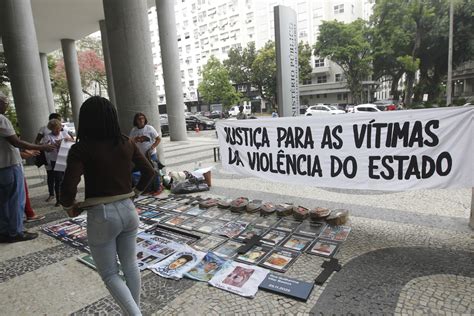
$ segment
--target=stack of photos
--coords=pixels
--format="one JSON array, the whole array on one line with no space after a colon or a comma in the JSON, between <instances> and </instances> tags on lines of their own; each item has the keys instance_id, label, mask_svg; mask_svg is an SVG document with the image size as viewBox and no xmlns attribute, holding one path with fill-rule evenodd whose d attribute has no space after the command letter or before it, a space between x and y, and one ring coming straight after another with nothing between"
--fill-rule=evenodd
<instances>
[{"instance_id":1,"label":"stack of photos","mask_svg":"<svg viewBox=\"0 0 474 316\"><path fill-rule=\"evenodd\" d=\"M212 251L212 252L221 257L228 258L233 258L237 253L237 251L243 244L237 241L233 240L229 240L223 244Z\"/></svg>"},{"instance_id":2,"label":"stack of photos","mask_svg":"<svg viewBox=\"0 0 474 316\"><path fill-rule=\"evenodd\" d=\"M327 225L323 222L304 221L295 231L295 233L308 236L313 237L315 238L319 236L322 231L324 230Z\"/></svg>"},{"instance_id":3,"label":"stack of photos","mask_svg":"<svg viewBox=\"0 0 474 316\"><path fill-rule=\"evenodd\" d=\"M341 242L345 241L349 234L351 230L351 227L345 226L332 226L328 225L322 232L320 235L320 238L326 239L334 241Z\"/></svg>"},{"instance_id":4,"label":"stack of photos","mask_svg":"<svg viewBox=\"0 0 474 316\"><path fill-rule=\"evenodd\" d=\"M137 237L137 259L140 270L144 269L151 265L160 261L179 250L183 247L183 245L166 238L146 233L140 233Z\"/></svg>"},{"instance_id":5,"label":"stack of photos","mask_svg":"<svg viewBox=\"0 0 474 316\"><path fill-rule=\"evenodd\" d=\"M296 261L298 257L301 253L298 251L291 250L280 248L276 248L271 250L267 256L260 262L260 265L266 268L281 272L286 272L291 265Z\"/></svg>"},{"instance_id":6,"label":"stack of photos","mask_svg":"<svg viewBox=\"0 0 474 316\"><path fill-rule=\"evenodd\" d=\"M262 227L255 226L254 224L250 224L252 225L248 225L242 233L236 238L243 241L246 240L248 240L255 236L261 236L266 230L266 228Z\"/></svg>"},{"instance_id":7,"label":"stack of photos","mask_svg":"<svg viewBox=\"0 0 474 316\"><path fill-rule=\"evenodd\" d=\"M235 259L237 261L243 262L249 264L257 264L269 253L271 249L270 247L260 246L253 246L252 248L245 253L240 255L237 255Z\"/></svg>"},{"instance_id":8,"label":"stack of photos","mask_svg":"<svg viewBox=\"0 0 474 316\"><path fill-rule=\"evenodd\" d=\"M242 263L230 262L230 263L217 272L213 278L209 282L210 285L246 297L253 298L257 294L258 288L269 272L268 270L254 266L250 266Z\"/></svg>"},{"instance_id":9,"label":"stack of photos","mask_svg":"<svg viewBox=\"0 0 474 316\"><path fill-rule=\"evenodd\" d=\"M197 251L192 248L188 246L183 246L183 248L175 253L169 257L157 263L147 266L150 270L159 275L166 278L177 279L181 279L185 273L192 269L195 266L203 259L206 253L204 252Z\"/></svg>"},{"instance_id":10,"label":"stack of photos","mask_svg":"<svg viewBox=\"0 0 474 316\"><path fill-rule=\"evenodd\" d=\"M209 234L222 227L222 226L226 223L218 220L206 220L206 222L202 225L197 228L197 231L204 233Z\"/></svg>"},{"instance_id":11,"label":"stack of photos","mask_svg":"<svg viewBox=\"0 0 474 316\"><path fill-rule=\"evenodd\" d=\"M305 236L294 234L290 236L281 244L282 247L298 251L305 251L313 241L313 238Z\"/></svg>"},{"instance_id":12,"label":"stack of photos","mask_svg":"<svg viewBox=\"0 0 474 316\"><path fill-rule=\"evenodd\" d=\"M186 277L196 280L206 282L210 281L218 271L222 269L228 262L226 259L219 257L209 251L200 262L185 274Z\"/></svg>"},{"instance_id":13,"label":"stack of photos","mask_svg":"<svg viewBox=\"0 0 474 316\"><path fill-rule=\"evenodd\" d=\"M329 258L334 256L338 250L340 245L340 243L328 240L322 239L317 239L311 247L309 248L308 253L321 256L323 257L327 257Z\"/></svg>"},{"instance_id":14,"label":"stack of photos","mask_svg":"<svg viewBox=\"0 0 474 316\"><path fill-rule=\"evenodd\" d=\"M178 243L190 245L200 239L200 237L186 232L175 230L165 226L157 225L153 227L153 229L149 231L149 233L158 236L160 236Z\"/></svg>"},{"instance_id":15,"label":"stack of photos","mask_svg":"<svg viewBox=\"0 0 474 316\"><path fill-rule=\"evenodd\" d=\"M281 219L276 225L274 228L280 230L290 232L294 231L301 223L300 221L297 221L289 219Z\"/></svg>"},{"instance_id":16,"label":"stack of photos","mask_svg":"<svg viewBox=\"0 0 474 316\"><path fill-rule=\"evenodd\" d=\"M267 245L273 246L277 246L278 245L290 235L290 233L288 232L276 229L272 229L268 231L262 236L261 242Z\"/></svg>"},{"instance_id":17,"label":"stack of photos","mask_svg":"<svg viewBox=\"0 0 474 316\"><path fill-rule=\"evenodd\" d=\"M237 221L235 222L228 222L223 226L214 231L214 234L221 235L229 238L233 238L237 236L242 233L243 230L247 227L247 223Z\"/></svg>"},{"instance_id":18,"label":"stack of photos","mask_svg":"<svg viewBox=\"0 0 474 316\"><path fill-rule=\"evenodd\" d=\"M227 239L220 236L210 235L207 237L199 240L193 244L191 246L197 250L206 252L211 250L215 248L225 242Z\"/></svg>"}]
</instances>

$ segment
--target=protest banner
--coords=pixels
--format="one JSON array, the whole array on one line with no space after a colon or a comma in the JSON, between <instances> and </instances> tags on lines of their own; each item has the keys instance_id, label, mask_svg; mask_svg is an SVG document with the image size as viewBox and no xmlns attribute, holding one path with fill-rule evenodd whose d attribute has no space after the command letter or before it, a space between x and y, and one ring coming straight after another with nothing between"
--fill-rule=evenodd
<instances>
[{"instance_id":1,"label":"protest banner","mask_svg":"<svg viewBox=\"0 0 474 316\"><path fill-rule=\"evenodd\" d=\"M224 169L251 176L288 183L303 184L322 187L398 191L402 190L465 187L473 187L473 134L474 107L448 108L332 115L239 120L229 120L218 122L217 129L221 156Z\"/></svg>"}]
</instances>

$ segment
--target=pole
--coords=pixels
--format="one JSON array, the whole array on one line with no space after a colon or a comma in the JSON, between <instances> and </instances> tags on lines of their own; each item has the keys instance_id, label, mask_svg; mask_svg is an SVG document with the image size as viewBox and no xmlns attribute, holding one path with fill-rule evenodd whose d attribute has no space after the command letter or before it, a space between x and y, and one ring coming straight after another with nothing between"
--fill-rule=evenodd
<instances>
[{"instance_id":1,"label":"pole","mask_svg":"<svg viewBox=\"0 0 474 316\"><path fill-rule=\"evenodd\" d=\"M450 0L450 9L449 16L450 14L449 29L449 38L448 59L448 63L447 84L446 82L447 87L446 96L447 94L446 105L448 106L453 103L452 102L452 65L453 43L453 0Z\"/></svg>"}]
</instances>

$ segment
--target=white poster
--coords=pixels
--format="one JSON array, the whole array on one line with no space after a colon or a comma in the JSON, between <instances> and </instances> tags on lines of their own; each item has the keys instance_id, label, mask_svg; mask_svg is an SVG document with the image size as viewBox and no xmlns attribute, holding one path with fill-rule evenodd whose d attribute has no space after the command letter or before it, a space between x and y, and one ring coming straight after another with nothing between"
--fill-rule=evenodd
<instances>
[{"instance_id":1,"label":"white poster","mask_svg":"<svg viewBox=\"0 0 474 316\"><path fill-rule=\"evenodd\" d=\"M71 141L68 141L64 139L61 143L61 145L59 149L54 170L64 172L66 168L67 164L67 156L69 151L71 147L75 142Z\"/></svg>"},{"instance_id":2,"label":"white poster","mask_svg":"<svg viewBox=\"0 0 474 316\"><path fill-rule=\"evenodd\" d=\"M217 128L222 164L225 169L249 176L288 183L305 184L320 187L355 189L394 190L426 189L474 186L473 175L473 150L474 134L473 125L474 107L450 108L345 114L320 117L316 116L275 118L248 120L222 121L217 123Z\"/></svg>"}]
</instances>

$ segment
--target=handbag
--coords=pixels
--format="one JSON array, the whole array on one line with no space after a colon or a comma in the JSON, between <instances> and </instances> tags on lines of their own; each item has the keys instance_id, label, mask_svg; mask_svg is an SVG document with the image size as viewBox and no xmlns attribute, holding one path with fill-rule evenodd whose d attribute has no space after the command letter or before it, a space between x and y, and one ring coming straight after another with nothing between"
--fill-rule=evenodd
<instances>
[{"instance_id":1,"label":"handbag","mask_svg":"<svg viewBox=\"0 0 474 316\"><path fill-rule=\"evenodd\" d=\"M44 151L40 151L40 154L37 156L35 156L34 163L34 165L38 167L39 168L44 165L47 165L47 162L46 157Z\"/></svg>"}]
</instances>

